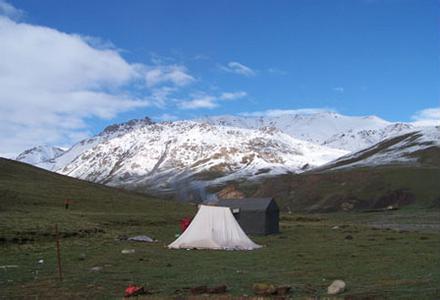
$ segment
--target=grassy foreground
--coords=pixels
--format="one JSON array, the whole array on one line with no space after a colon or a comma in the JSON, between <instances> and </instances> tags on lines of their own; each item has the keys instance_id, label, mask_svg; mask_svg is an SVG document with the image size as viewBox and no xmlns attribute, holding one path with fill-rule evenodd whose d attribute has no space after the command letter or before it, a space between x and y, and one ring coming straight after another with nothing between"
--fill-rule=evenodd
<instances>
[{"instance_id":1,"label":"grassy foreground","mask_svg":"<svg viewBox=\"0 0 440 300\"><path fill-rule=\"evenodd\" d=\"M264 237L251 237L265 248L248 252L167 250L166 245L174 240L180 218L195 213L195 206L153 200L142 196L87 183L51 173L11 161L0 160L0 298L39 299L75 299L79 298L118 299L122 298L124 288L130 283L140 284L152 290L155 298L188 296L188 287L204 285L212 286L226 284L232 296L253 295L252 284L260 282L293 286L291 297L299 299L325 295L326 287L335 279L343 279L347 284L347 291L338 298L359 299L401 298L406 299L438 299L440 295L440 234L438 229L440 212L436 210L413 209L374 213L345 213L314 215L282 215L281 234ZM61 255L64 281L58 281L53 226L57 222L61 237ZM148 244L116 240L119 235L131 235L146 234L160 241ZM69 210L64 210L63 201L66 197L75 201ZM134 254L121 254L122 249L136 249Z\"/></svg>"}]
</instances>

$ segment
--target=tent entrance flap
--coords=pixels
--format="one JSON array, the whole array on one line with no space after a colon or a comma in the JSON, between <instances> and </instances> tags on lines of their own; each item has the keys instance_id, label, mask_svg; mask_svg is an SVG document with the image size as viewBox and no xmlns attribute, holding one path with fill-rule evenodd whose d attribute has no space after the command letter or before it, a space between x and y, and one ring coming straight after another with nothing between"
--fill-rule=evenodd
<instances>
[{"instance_id":1,"label":"tent entrance flap","mask_svg":"<svg viewBox=\"0 0 440 300\"><path fill-rule=\"evenodd\" d=\"M252 250L262 247L253 242L243 231L228 207L221 207L201 205L196 215L187 229L183 232L181 236L168 246L168 248L175 249L183 248L184 249L190 249L194 248L199 249L238 250Z\"/></svg>"}]
</instances>

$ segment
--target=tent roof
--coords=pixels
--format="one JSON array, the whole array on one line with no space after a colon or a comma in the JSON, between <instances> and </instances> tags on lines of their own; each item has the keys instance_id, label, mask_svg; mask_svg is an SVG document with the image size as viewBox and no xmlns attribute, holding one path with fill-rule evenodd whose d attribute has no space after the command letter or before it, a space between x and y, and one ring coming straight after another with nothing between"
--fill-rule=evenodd
<instances>
[{"instance_id":1,"label":"tent roof","mask_svg":"<svg viewBox=\"0 0 440 300\"><path fill-rule=\"evenodd\" d=\"M266 210L269 206L273 200L274 199L269 197L267 198L255 198L233 199L223 199L219 200L216 204L218 206L224 206L232 208L239 208L243 210L254 210L252 211L261 210Z\"/></svg>"}]
</instances>

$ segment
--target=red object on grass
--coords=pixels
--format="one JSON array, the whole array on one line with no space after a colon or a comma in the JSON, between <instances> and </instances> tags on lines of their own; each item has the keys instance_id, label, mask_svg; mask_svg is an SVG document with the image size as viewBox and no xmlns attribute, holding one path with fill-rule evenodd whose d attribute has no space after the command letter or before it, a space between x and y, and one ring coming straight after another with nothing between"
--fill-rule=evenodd
<instances>
[{"instance_id":1,"label":"red object on grass","mask_svg":"<svg viewBox=\"0 0 440 300\"><path fill-rule=\"evenodd\" d=\"M182 234L185 231L190 224L192 220L192 219L188 217L184 217L186 218L181 219L180 223L180 227Z\"/></svg>"},{"instance_id":2,"label":"red object on grass","mask_svg":"<svg viewBox=\"0 0 440 300\"><path fill-rule=\"evenodd\" d=\"M144 292L144 288L139 286L133 285L130 284L125 290L125 297L127 297L139 295L143 293Z\"/></svg>"}]
</instances>

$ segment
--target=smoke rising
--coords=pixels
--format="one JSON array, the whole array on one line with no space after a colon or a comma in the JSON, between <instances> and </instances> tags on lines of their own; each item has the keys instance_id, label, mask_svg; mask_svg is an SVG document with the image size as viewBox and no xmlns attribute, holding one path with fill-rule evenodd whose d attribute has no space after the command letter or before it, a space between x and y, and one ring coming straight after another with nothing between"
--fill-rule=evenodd
<instances>
[{"instance_id":1,"label":"smoke rising","mask_svg":"<svg viewBox=\"0 0 440 300\"><path fill-rule=\"evenodd\" d=\"M207 182L199 180L194 180L189 172L185 170L181 175L177 177L173 184L176 192L175 196L177 201L182 202L187 202L209 204L213 204L218 201L217 195L215 193L211 193L207 192Z\"/></svg>"}]
</instances>

